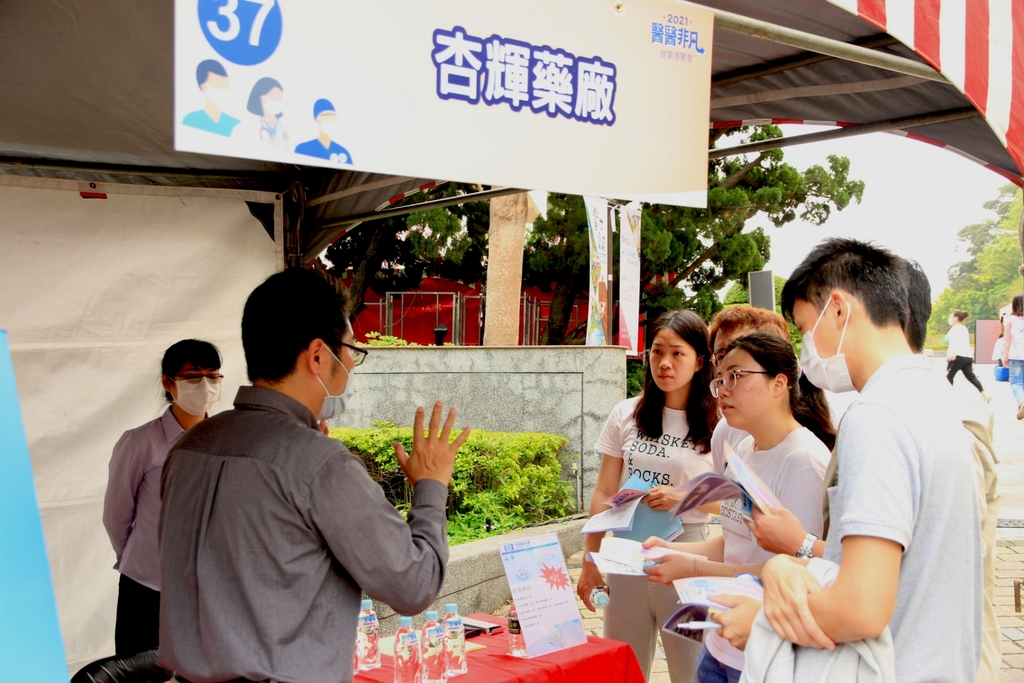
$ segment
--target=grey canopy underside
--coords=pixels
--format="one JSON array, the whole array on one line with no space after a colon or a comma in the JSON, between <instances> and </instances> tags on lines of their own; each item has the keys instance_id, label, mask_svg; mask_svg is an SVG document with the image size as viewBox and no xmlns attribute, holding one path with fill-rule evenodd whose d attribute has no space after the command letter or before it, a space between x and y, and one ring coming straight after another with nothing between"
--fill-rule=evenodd
<instances>
[{"instance_id":1,"label":"grey canopy underside","mask_svg":"<svg viewBox=\"0 0 1024 683\"><path fill-rule=\"evenodd\" d=\"M280 193L301 185L307 202L302 222L311 228L373 211L394 196L435 179L340 171L179 152L173 146L173 0L4 0L0 12L0 173L109 182L264 190ZM774 118L869 123L970 107L968 100L952 85L912 77L840 59L823 58L793 47L717 28L714 36L711 122ZM866 22L824 0L706 0L706 6L847 43L856 43L921 62L919 57ZM906 129L958 149L1012 176L1021 173L984 118L976 117ZM316 203L316 198L330 194L338 198Z\"/></svg>"}]
</instances>

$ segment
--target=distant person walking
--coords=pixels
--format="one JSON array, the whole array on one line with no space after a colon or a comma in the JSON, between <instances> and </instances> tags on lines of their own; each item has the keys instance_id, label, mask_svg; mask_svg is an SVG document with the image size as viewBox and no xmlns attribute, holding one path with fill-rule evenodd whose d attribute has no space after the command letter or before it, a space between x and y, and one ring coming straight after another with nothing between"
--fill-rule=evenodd
<instances>
[{"instance_id":1,"label":"distant person walking","mask_svg":"<svg viewBox=\"0 0 1024 683\"><path fill-rule=\"evenodd\" d=\"M965 378L981 392L982 396L987 402L991 400L973 371L974 355L970 340L969 331L963 323L970 316L969 312L961 310L955 310L950 314L949 323L951 327L947 335L947 379L952 386L956 374L961 371Z\"/></svg>"},{"instance_id":2,"label":"distant person walking","mask_svg":"<svg viewBox=\"0 0 1024 683\"><path fill-rule=\"evenodd\" d=\"M1004 319L1003 334L1005 342L1002 361L1004 366L1008 366L1010 385L1018 405L1017 420L1024 419L1024 295L1018 294L1012 299L1011 314Z\"/></svg>"}]
</instances>

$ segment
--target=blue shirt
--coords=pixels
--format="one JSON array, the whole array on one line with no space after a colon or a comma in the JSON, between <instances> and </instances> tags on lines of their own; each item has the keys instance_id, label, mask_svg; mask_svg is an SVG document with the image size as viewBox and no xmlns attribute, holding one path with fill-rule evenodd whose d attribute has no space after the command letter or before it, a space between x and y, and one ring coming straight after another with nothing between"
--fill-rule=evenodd
<instances>
[{"instance_id":1,"label":"blue shirt","mask_svg":"<svg viewBox=\"0 0 1024 683\"><path fill-rule=\"evenodd\" d=\"M235 126L239 124L240 120L222 112L219 120L215 122L206 111L204 108L185 115L182 122L184 125L227 137L230 137Z\"/></svg>"},{"instance_id":2,"label":"blue shirt","mask_svg":"<svg viewBox=\"0 0 1024 683\"><path fill-rule=\"evenodd\" d=\"M352 163L351 156L345 148L332 140L329 147L324 147L318 138L301 143L295 147L295 153L348 164Z\"/></svg>"}]
</instances>

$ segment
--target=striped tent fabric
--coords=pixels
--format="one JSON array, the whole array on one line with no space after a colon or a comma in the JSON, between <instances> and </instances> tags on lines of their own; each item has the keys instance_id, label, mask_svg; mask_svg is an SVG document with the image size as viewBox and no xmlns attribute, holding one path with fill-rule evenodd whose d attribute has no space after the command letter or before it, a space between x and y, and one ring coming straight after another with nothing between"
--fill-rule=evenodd
<instances>
[{"instance_id":1,"label":"striped tent fabric","mask_svg":"<svg viewBox=\"0 0 1024 683\"><path fill-rule=\"evenodd\" d=\"M912 49L958 88L986 119L1019 167L1024 169L1024 0L828 0L888 33Z\"/></svg>"}]
</instances>

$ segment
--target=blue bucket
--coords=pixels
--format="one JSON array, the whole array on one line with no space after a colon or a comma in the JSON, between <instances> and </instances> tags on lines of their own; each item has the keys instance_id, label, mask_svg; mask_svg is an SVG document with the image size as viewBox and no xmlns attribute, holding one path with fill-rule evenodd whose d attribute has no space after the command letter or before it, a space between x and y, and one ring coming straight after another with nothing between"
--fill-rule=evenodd
<instances>
[{"instance_id":1,"label":"blue bucket","mask_svg":"<svg viewBox=\"0 0 1024 683\"><path fill-rule=\"evenodd\" d=\"M1001 382L1007 382L1009 377L1009 372L1007 367L997 365L994 369L995 380Z\"/></svg>"}]
</instances>

